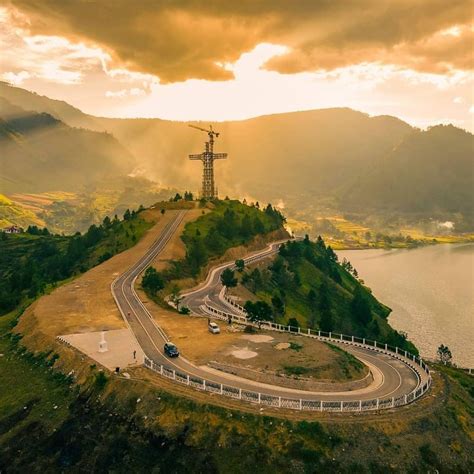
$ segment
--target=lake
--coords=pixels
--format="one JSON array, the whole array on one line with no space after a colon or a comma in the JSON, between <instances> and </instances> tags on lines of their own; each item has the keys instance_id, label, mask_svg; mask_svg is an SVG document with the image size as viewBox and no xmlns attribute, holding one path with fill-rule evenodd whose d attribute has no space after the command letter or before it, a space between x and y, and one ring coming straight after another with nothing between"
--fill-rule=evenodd
<instances>
[{"instance_id":1,"label":"lake","mask_svg":"<svg viewBox=\"0 0 474 474\"><path fill-rule=\"evenodd\" d=\"M461 366L474 368L474 244L446 244L421 247L413 249L374 250L347 250L336 252L341 260L345 256L358 271L359 275L372 290L374 295L393 310L389 318L390 325L397 330L406 332L421 352L422 356L434 358L439 344L445 344L450 348L455 362Z\"/></svg>"}]
</instances>

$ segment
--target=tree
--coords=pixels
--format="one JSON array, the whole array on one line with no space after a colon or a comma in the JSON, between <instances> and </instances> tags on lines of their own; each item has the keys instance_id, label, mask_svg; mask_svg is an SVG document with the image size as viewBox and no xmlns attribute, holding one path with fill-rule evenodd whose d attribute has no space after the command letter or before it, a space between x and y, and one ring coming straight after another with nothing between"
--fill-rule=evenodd
<instances>
[{"instance_id":1,"label":"tree","mask_svg":"<svg viewBox=\"0 0 474 474\"><path fill-rule=\"evenodd\" d=\"M175 202L177 202L183 199L183 197L178 193L176 193L174 197L174 198L171 199Z\"/></svg>"},{"instance_id":2,"label":"tree","mask_svg":"<svg viewBox=\"0 0 474 474\"><path fill-rule=\"evenodd\" d=\"M158 291L164 288L165 283L163 278L159 272L153 267L148 267L143 277L142 282L142 287L152 294L152 295L156 295Z\"/></svg>"},{"instance_id":3,"label":"tree","mask_svg":"<svg viewBox=\"0 0 474 474\"><path fill-rule=\"evenodd\" d=\"M245 266L245 261L242 259L237 259L235 262L235 266L239 272L242 272L244 270Z\"/></svg>"},{"instance_id":4,"label":"tree","mask_svg":"<svg viewBox=\"0 0 474 474\"><path fill-rule=\"evenodd\" d=\"M246 286L254 293L255 293L261 288L263 283L262 279L262 275L258 268L254 268L251 273L244 273L242 277L242 283Z\"/></svg>"},{"instance_id":5,"label":"tree","mask_svg":"<svg viewBox=\"0 0 474 474\"><path fill-rule=\"evenodd\" d=\"M184 196L184 200L187 201L193 201L193 196L192 192L185 191Z\"/></svg>"},{"instance_id":6,"label":"tree","mask_svg":"<svg viewBox=\"0 0 474 474\"><path fill-rule=\"evenodd\" d=\"M283 301L278 295L274 295L271 300L272 304L275 314L282 316L285 312L285 305Z\"/></svg>"},{"instance_id":7,"label":"tree","mask_svg":"<svg viewBox=\"0 0 474 474\"><path fill-rule=\"evenodd\" d=\"M259 217L255 217L253 224L254 230L256 234L264 234L265 232L265 227L263 223Z\"/></svg>"},{"instance_id":8,"label":"tree","mask_svg":"<svg viewBox=\"0 0 474 474\"><path fill-rule=\"evenodd\" d=\"M175 305L176 308L179 312L179 306L183 298L181 295L179 286L174 284L171 290L170 298L171 302Z\"/></svg>"},{"instance_id":9,"label":"tree","mask_svg":"<svg viewBox=\"0 0 474 474\"><path fill-rule=\"evenodd\" d=\"M351 302L351 310L354 316L358 322L365 326L372 320L371 308L366 296L361 289L357 287Z\"/></svg>"},{"instance_id":10,"label":"tree","mask_svg":"<svg viewBox=\"0 0 474 474\"><path fill-rule=\"evenodd\" d=\"M333 324L331 308L329 296L329 291L328 286L326 281L324 280L321 284L319 288L319 303L318 308L320 312L320 330L327 332L331 332L333 329Z\"/></svg>"},{"instance_id":11,"label":"tree","mask_svg":"<svg viewBox=\"0 0 474 474\"><path fill-rule=\"evenodd\" d=\"M112 222L111 221L110 217L108 216L106 216L103 220L103 225L105 229L106 227L106 229L110 227Z\"/></svg>"},{"instance_id":12,"label":"tree","mask_svg":"<svg viewBox=\"0 0 474 474\"><path fill-rule=\"evenodd\" d=\"M247 213L242 219L240 231L241 236L245 239L247 239L252 236L254 232L254 228L250 217Z\"/></svg>"},{"instance_id":13,"label":"tree","mask_svg":"<svg viewBox=\"0 0 474 474\"><path fill-rule=\"evenodd\" d=\"M166 211L165 210L163 207L160 212L161 212L162 215L164 215Z\"/></svg>"},{"instance_id":14,"label":"tree","mask_svg":"<svg viewBox=\"0 0 474 474\"><path fill-rule=\"evenodd\" d=\"M272 311L270 305L263 301L258 301L254 303L251 301L247 301L244 306L245 311L247 312L247 316L250 321L254 322L269 321L273 319Z\"/></svg>"},{"instance_id":15,"label":"tree","mask_svg":"<svg viewBox=\"0 0 474 474\"><path fill-rule=\"evenodd\" d=\"M437 354L440 361L446 365L446 364L450 364L452 359L452 354L448 346L446 346L442 344L438 347L437 352Z\"/></svg>"},{"instance_id":16,"label":"tree","mask_svg":"<svg viewBox=\"0 0 474 474\"><path fill-rule=\"evenodd\" d=\"M300 327L298 320L296 318L292 317L293 318L289 318L287 325L291 327L298 328Z\"/></svg>"},{"instance_id":17,"label":"tree","mask_svg":"<svg viewBox=\"0 0 474 474\"><path fill-rule=\"evenodd\" d=\"M194 238L190 244L187 255L186 259L190 267L192 274L195 275L199 272L200 267L206 262L207 258L207 254L206 249L201 238Z\"/></svg>"},{"instance_id":18,"label":"tree","mask_svg":"<svg viewBox=\"0 0 474 474\"><path fill-rule=\"evenodd\" d=\"M229 288L237 286L238 281L235 277L234 271L233 271L229 268L227 268L222 272L221 277L221 283L227 288Z\"/></svg>"}]
</instances>

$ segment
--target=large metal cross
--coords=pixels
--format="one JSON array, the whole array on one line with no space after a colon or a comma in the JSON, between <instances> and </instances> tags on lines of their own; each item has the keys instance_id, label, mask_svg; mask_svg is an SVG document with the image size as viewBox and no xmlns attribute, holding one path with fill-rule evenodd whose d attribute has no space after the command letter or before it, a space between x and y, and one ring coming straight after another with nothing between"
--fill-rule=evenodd
<instances>
[{"instance_id":1,"label":"large metal cross","mask_svg":"<svg viewBox=\"0 0 474 474\"><path fill-rule=\"evenodd\" d=\"M190 124L189 126L208 133L209 137L209 141L205 143L205 151L200 154L193 154L189 155L189 160L201 160L203 164L202 186L201 197L205 199L213 199L217 197L217 189L215 185L214 174L214 160L227 158L227 153L214 153L213 149L214 143L214 135L217 139L220 133L213 131L212 126L207 130Z\"/></svg>"}]
</instances>

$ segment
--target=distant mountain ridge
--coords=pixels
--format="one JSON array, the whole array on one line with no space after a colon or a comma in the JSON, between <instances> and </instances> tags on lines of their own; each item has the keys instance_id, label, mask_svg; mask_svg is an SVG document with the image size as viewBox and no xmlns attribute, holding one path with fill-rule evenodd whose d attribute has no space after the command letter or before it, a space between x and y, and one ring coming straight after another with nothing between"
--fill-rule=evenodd
<instances>
[{"instance_id":1,"label":"distant mountain ridge","mask_svg":"<svg viewBox=\"0 0 474 474\"><path fill-rule=\"evenodd\" d=\"M39 113L25 110L0 97L0 146L1 150L0 189L2 194L21 192L41 192L55 190L74 191L101 179L126 175L132 171L135 165L134 158L112 135L83 129L72 128L47 113Z\"/></svg>"},{"instance_id":2,"label":"distant mountain ridge","mask_svg":"<svg viewBox=\"0 0 474 474\"><path fill-rule=\"evenodd\" d=\"M474 184L473 135L454 127L435 127L423 132L392 116L374 116L345 108L335 108L261 116L247 120L222 122L214 125L221 134L216 143L216 151L228 152L229 159L216 163L216 178L220 193L284 205L290 214L304 214L304 219L311 219L316 206L369 215L373 212L411 213L429 218L435 215L445 217L455 213L473 215L474 204L470 198ZM92 117L62 101L56 101L0 82L0 95L14 105L46 113L65 124L110 133L108 140L120 157L93 160L89 161L87 174L94 178L94 165L99 167L111 160L113 172L131 172L154 180L162 186L200 190L201 168L199 163L188 160L188 154L202 152L207 135L187 127L189 123L154 119L116 119ZM61 181L53 174L48 178L57 185ZM118 151L121 145L131 152ZM32 123L47 119L35 117Z\"/></svg>"}]
</instances>

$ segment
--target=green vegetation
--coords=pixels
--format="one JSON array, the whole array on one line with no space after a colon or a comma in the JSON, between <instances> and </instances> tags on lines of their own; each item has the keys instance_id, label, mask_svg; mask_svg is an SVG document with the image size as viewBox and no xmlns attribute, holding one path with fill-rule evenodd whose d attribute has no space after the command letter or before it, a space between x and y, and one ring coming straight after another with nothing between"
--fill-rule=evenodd
<instances>
[{"instance_id":1,"label":"green vegetation","mask_svg":"<svg viewBox=\"0 0 474 474\"><path fill-rule=\"evenodd\" d=\"M237 278L235 276L234 271L229 268L227 268L222 272L221 277L221 281L222 285L228 288L231 288L237 286L238 282Z\"/></svg>"},{"instance_id":2,"label":"green vegetation","mask_svg":"<svg viewBox=\"0 0 474 474\"><path fill-rule=\"evenodd\" d=\"M364 287L346 268L339 264L337 256L331 248L320 238L315 242L311 242L307 237L302 241L289 242L280 248L279 254L269 266L262 270L257 268L249 269L242 275L241 282L270 308L266 313L266 317L282 324L292 319L292 326L298 326L357 335L417 352L414 346L406 340L405 336L393 330L386 321L390 310L375 299L368 288Z\"/></svg>"},{"instance_id":3,"label":"green vegetation","mask_svg":"<svg viewBox=\"0 0 474 474\"><path fill-rule=\"evenodd\" d=\"M33 298L43 293L51 286L55 286L59 281L67 279L92 267L110 258L114 255L134 245L143 234L153 224L141 218L139 212L127 210L122 221L116 216L113 220L106 216L101 225L93 225L82 235L78 233L72 236L51 235L47 230L32 225L25 234L2 234L0 241L0 314L12 310L24 300Z\"/></svg>"},{"instance_id":4,"label":"green vegetation","mask_svg":"<svg viewBox=\"0 0 474 474\"><path fill-rule=\"evenodd\" d=\"M164 272L165 276L169 280L181 278L188 276L197 276L201 269L211 259L223 255L228 248L247 244L252 238L281 228L284 222L284 218L279 211L273 208L270 204L262 211L257 206L248 206L236 200L213 201L211 212L203 215L196 220L186 224L182 239L186 246L186 259L173 263L172 267Z\"/></svg>"}]
</instances>

